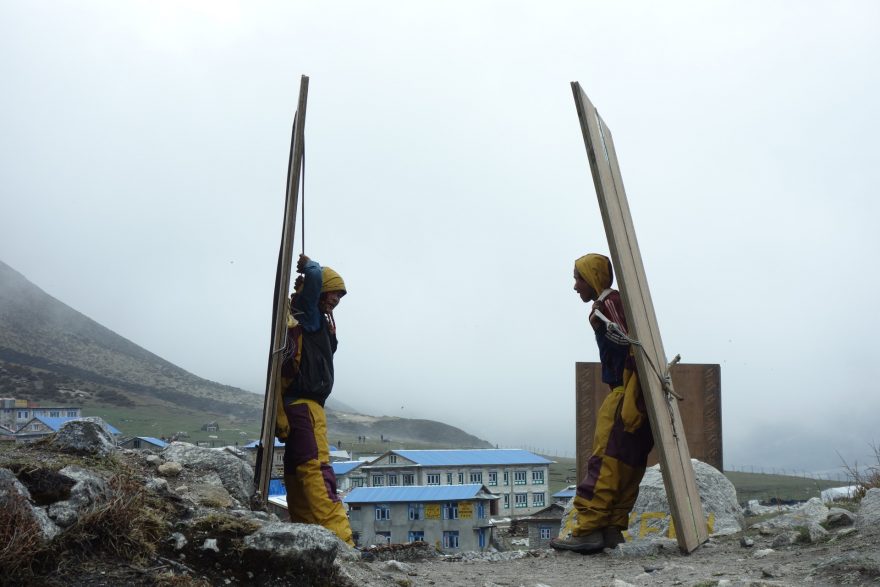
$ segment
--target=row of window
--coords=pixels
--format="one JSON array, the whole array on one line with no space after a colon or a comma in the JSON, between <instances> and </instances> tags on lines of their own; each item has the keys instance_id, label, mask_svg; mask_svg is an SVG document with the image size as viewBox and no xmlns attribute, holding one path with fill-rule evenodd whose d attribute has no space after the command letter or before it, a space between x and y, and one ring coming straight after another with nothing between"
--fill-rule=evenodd
<instances>
[{"instance_id":1,"label":"row of window","mask_svg":"<svg viewBox=\"0 0 880 587\"><path fill-rule=\"evenodd\" d=\"M415 486L415 474L411 473L400 474L396 473L390 473L386 474L374 473L371 478L373 488L385 486L387 481L387 486ZM468 477L462 471L457 474L458 484L465 484L466 477L471 484L483 484L483 472L469 472ZM528 471L520 470L514 471L513 480L514 485L527 485ZM541 485L545 483L544 470L532 470L532 485ZM442 477L441 473L427 473L426 478L426 485L440 485ZM498 472L489 471L487 486L498 486ZM446 473L446 485L453 485L454 473ZM503 475L503 486L510 485L509 472L505 471Z\"/></svg>"},{"instance_id":2,"label":"row of window","mask_svg":"<svg viewBox=\"0 0 880 587\"><path fill-rule=\"evenodd\" d=\"M62 417L62 410L33 410L33 417L40 416L46 416L54 418ZM31 417L31 410L17 410L17 420L27 419ZM78 410L66 410L64 413L64 417L78 417Z\"/></svg>"},{"instance_id":3,"label":"row of window","mask_svg":"<svg viewBox=\"0 0 880 587\"><path fill-rule=\"evenodd\" d=\"M514 508L525 508L529 507L528 498L529 493L514 493ZM534 492L532 495L532 507L544 507L545 503L545 492ZM510 509L510 494L502 494L502 509Z\"/></svg>"},{"instance_id":4,"label":"row of window","mask_svg":"<svg viewBox=\"0 0 880 587\"><path fill-rule=\"evenodd\" d=\"M444 520L450 520L459 519L459 506L458 502L448 502L441 505L439 513ZM408 520L420 520L427 519L425 512L425 503L412 503L408 505ZM375 518L378 521L387 521L392 519L392 512L390 504L378 504L374 506ZM474 516L479 519L485 519L487 513L485 504L481 502L477 502L474 511ZM433 517L438 517L436 512Z\"/></svg>"}]
</instances>

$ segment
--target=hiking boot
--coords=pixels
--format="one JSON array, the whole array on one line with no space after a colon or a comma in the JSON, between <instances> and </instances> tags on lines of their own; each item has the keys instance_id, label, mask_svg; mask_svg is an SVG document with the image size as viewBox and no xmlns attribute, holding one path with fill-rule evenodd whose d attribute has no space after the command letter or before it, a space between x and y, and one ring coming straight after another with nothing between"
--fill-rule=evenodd
<instances>
[{"instance_id":1,"label":"hiking boot","mask_svg":"<svg viewBox=\"0 0 880 587\"><path fill-rule=\"evenodd\" d=\"M573 536L563 539L557 538L550 540L550 546L555 549L560 550L567 550L582 553L588 553L601 551L604 545L603 533L599 529L583 536Z\"/></svg>"},{"instance_id":2,"label":"hiking boot","mask_svg":"<svg viewBox=\"0 0 880 587\"><path fill-rule=\"evenodd\" d=\"M613 526L610 526L602 529L603 540L605 548L613 549L625 541L622 531L617 527Z\"/></svg>"}]
</instances>

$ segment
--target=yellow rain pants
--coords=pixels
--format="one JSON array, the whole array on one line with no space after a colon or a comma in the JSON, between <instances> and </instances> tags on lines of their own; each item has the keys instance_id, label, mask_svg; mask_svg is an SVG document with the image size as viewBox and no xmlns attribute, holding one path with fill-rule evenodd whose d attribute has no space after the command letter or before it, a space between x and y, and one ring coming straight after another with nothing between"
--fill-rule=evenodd
<instances>
[{"instance_id":1,"label":"yellow rain pants","mask_svg":"<svg viewBox=\"0 0 880 587\"><path fill-rule=\"evenodd\" d=\"M326 417L323 407L313 400L299 399L284 406L289 431L287 435L284 458L284 477L290 521L295 523L318 524L333 532L343 541L353 547L352 532L344 507L336 492L336 479L330 464Z\"/></svg>"},{"instance_id":2,"label":"yellow rain pants","mask_svg":"<svg viewBox=\"0 0 880 587\"><path fill-rule=\"evenodd\" d=\"M614 388L602 403L598 414L591 456L588 461L586 475L578 486L572 509L566 519L560 536L582 536L607 527L615 527L624 531L628 526L628 517L638 495L639 484L644 474L648 454L653 446L653 439L636 372L624 369L624 385Z\"/></svg>"}]
</instances>

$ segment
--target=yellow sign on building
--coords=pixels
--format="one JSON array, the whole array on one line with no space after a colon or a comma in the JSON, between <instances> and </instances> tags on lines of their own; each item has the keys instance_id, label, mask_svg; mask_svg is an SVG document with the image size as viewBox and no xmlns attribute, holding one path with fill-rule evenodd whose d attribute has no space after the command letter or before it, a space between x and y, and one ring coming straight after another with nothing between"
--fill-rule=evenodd
<instances>
[{"instance_id":1,"label":"yellow sign on building","mask_svg":"<svg viewBox=\"0 0 880 587\"><path fill-rule=\"evenodd\" d=\"M425 504L425 508L424 510L426 519L440 519L440 504Z\"/></svg>"},{"instance_id":2,"label":"yellow sign on building","mask_svg":"<svg viewBox=\"0 0 880 587\"><path fill-rule=\"evenodd\" d=\"M473 518L473 502L459 502L458 508L459 518L462 519L469 519Z\"/></svg>"}]
</instances>

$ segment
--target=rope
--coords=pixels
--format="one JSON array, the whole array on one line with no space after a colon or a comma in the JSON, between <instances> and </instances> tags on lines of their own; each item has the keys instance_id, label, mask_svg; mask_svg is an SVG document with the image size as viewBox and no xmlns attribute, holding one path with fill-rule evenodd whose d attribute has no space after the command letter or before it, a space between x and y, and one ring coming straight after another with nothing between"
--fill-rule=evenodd
<instances>
[{"instance_id":1,"label":"rope","mask_svg":"<svg viewBox=\"0 0 880 587\"><path fill-rule=\"evenodd\" d=\"M645 358L659 379L666 394L671 395L680 401L684 399L681 395L675 392L672 386L672 381L670 372L670 368L681 360L680 354L677 354L667 366L665 371L662 375L659 370L654 364L650 356L640 341L633 339L623 332L617 324L609 321L605 325L614 335L624 339L632 345L641 349L644 354Z\"/></svg>"}]
</instances>

